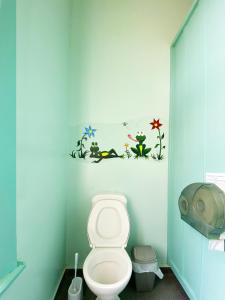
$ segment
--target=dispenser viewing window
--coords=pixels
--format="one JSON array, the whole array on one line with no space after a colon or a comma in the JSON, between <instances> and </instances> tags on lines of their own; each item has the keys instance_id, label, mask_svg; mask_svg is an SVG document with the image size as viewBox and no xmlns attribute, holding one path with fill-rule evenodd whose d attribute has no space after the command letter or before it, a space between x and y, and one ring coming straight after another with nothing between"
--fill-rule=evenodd
<instances>
[{"instance_id":1,"label":"dispenser viewing window","mask_svg":"<svg viewBox=\"0 0 225 300\"><path fill-rule=\"evenodd\" d=\"M202 234L209 239L218 239L223 232L225 232L225 194L219 187L212 183L193 183L184 188L180 195L178 203L182 219L191 226L197 230Z\"/></svg>"}]
</instances>

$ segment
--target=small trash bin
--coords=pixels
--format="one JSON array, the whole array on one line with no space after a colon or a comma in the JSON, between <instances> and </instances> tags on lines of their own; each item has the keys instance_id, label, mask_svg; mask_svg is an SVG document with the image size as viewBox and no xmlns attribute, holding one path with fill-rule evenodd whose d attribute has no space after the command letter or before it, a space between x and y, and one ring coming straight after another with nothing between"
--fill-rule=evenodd
<instances>
[{"instance_id":1,"label":"small trash bin","mask_svg":"<svg viewBox=\"0 0 225 300\"><path fill-rule=\"evenodd\" d=\"M163 275L158 265L156 254L154 250L151 246L135 246L132 250L132 264L135 277L135 281L136 289L139 292L145 292L150 291L153 289L155 281L155 275L157 275L161 280L163 277Z\"/></svg>"}]
</instances>

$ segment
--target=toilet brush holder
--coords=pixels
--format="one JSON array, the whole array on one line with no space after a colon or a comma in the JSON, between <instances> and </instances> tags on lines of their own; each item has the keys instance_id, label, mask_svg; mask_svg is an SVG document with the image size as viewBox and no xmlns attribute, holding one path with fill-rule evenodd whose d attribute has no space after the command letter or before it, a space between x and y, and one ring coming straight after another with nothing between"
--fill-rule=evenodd
<instances>
[{"instance_id":1,"label":"toilet brush holder","mask_svg":"<svg viewBox=\"0 0 225 300\"><path fill-rule=\"evenodd\" d=\"M70 285L68 292L68 300L82 300L83 298L83 281L81 277L77 277L73 279Z\"/></svg>"}]
</instances>

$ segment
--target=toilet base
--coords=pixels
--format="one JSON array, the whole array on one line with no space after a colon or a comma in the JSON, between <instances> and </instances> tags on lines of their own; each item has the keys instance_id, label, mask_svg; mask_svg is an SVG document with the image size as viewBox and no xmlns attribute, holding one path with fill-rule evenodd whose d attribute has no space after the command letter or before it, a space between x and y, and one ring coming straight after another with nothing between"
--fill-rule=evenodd
<instances>
[{"instance_id":1,"label":"toilet base","mask_svg":"<svg viewBox=\"0 0 225 300\"><path fill-rule=\"evenodd\" d=\"M117 295L114 299L110 299L113 300L120 300L120 299ZM103 300L101 298L97 297L96 300Z\"/></svg>"}]
</instances>

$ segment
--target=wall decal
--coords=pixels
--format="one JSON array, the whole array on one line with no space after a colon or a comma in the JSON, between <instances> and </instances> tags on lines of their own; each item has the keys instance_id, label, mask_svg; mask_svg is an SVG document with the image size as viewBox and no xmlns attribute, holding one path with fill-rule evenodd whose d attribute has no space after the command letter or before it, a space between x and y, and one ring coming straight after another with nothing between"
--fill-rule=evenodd
<instances>
[{"instance_id":1,"label":"wall decal","mask_svg":"<svg viewBox=\"0 0 225 300\"><path fill-rule=\"evenodd\" d=\"M124 145L125 149L125 155L128 159L132 157L132 155L129 149L129 144L125 143Z\"/></svg>"},{"instance_id":2,"label":"wall decal","mask_svg":"<svg viewBox=\"0 0 225 300\"><path fill-rule=\"evenodd\" d=\"M121 124L125 127L129 124L126 122L124 122Z\"/></svg>"},{"instance_id":3,"label":"wall decal","mask_svg":"<svg viewBox=\"0 0 225 300\"><path fill-rule=\"evenodd\" d=\"M97 142L93 142L90 148L91 153L90 156L90 157L94 158L98 158L98 160L94 160L93 162L95 163L99 163L102 159L117 158L121 157L122 159L123 155L118 155L116 151L113 149L112 149L108 151L104 150L105 151L99 151L98 143Z\"/></svg>"},{"instance_id":4,"label":"wall decal","mask_svg":"<svg viewBox=\"0 0 225 300\"><path fill-rule=\"evenodd\" d=\"M157 129L158 133L157 139L159 139L159 140L158 144L157 142L154 148L159 148L159 150L157 154L153 154L151 155L153 159L160 160L164 159L163 158L162 151L162 149L165 149L165 145L162 145L162 140L163 140L165 136L163 132L161 135L160 128L163 124L160 123L159 119L157 120L153 119L153 121L149 124L152 125L152 130Z\"/></svg>"},{"instance_id":5,"label":"wall decal","mask_svg":"<svg viewBox=\"0 0 225 300\"><path fill-rule=\"evenodd\" d=\"M87 155L89 151L87 150L83 151L85 148L84 141L86 141L89 139L87 138L95 137L95 135L96 129L92 128L89 124L89 127L86 127L84 128L82 137L77 142L77 149L72 151L73 152L69 155L74 158L75 158L77 157L86 159L85 158ZM77 155L76 156L76 151L77 153Z\"/></svg>"},{"instance_id":6,"label":"wall decal","mask_svg":"<svg viewBox=\"0 0 225 300\"><path fill-rule=\"evenodd\" d=\"M159 119L155 119L151 122L144 120L133 122L123 122L119 124L102 124L92 127L92 125L84 126L82 132L81 137L77 140L75 148L70 154L71 158L80 159L94 163L99 163L102 161L114 158L123 159L152 159L160 161L160 160L164 159L163 151L166 147L163 143L165 136L164 132L161 132L162 124ZM76 126L77 133L79 136L80 129ZM132 131L137 132L136 135L131 134ZM157 130L157 135L153 134ZM130 143L127 143L129 139ZM123 142L125 138L125 143Z\"/></svg>"},{"instance_id":7,"label":"wall decal","mask_svg":"<svg viewBox=\"0 0 225 300\"><path fill-rule=\"evenodd\" d=\"M144 142L146 139L146 137L143 132L138 132L136 136L136 139L133 138L132 135L129 134L128 137L130 139L133 141L137 142L139 144L136 144L136 148L132 147L131 148L132 152L135 153L135 158L141 157L145 157L148 158L148 154L151 150L151 148L146 148L146 144L144 144Z\"/></svg>"}]
</instances>

